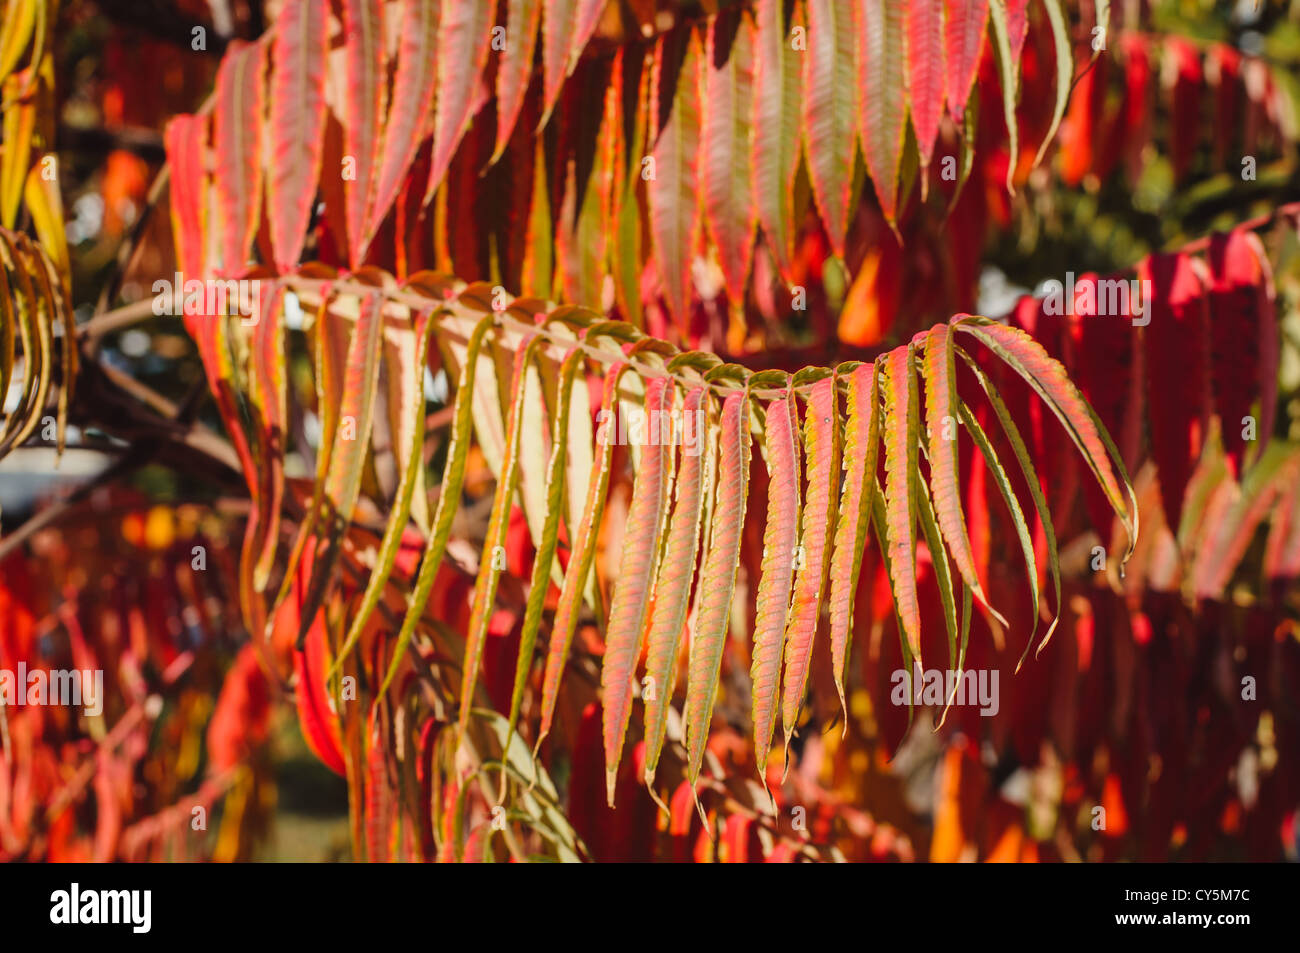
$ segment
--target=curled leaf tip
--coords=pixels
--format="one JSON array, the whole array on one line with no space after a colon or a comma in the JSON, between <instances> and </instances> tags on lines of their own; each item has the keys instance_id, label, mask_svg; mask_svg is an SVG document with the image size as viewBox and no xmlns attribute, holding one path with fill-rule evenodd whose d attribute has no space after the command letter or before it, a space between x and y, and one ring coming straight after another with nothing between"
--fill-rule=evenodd
<instances>
[{"instance_id":1,"label":"curled leaf tip","mask_svg":"<svg viewBox=\"0 0 1300 953\"><path fill-rule=\"evenodd\" d=\"M617 770L614 768L607 768L606 774L607 804L611 809L615 807L615 790L617 782Z\"/></svg>"},{"instance_id":2,"label":"curled leaf tip","mask_svg":"<svg viewBox=\"0 0 1300 953\"><path fill-rule=\"evenodd\" d=\"M1039 644L1035 652L1035 658L1038 658L1051 639L1059 623L1059 614L1053 620L1042 640Z\"/></svg>"},{"instance_id":3,"label":"curled leaf tip","mask_svg":"<svg viewBox=\"0 0 1300 953\"><path fill-rule=\"evenodd\" d=\"M645 785L648 793L653 802L657 805L663 815L667 816L671 816L671 810L658 794L654 785L654 773L651 769L647 768L643 776Z\"/></svg>"},{"instance_id":4,"label":"curled leaf tip","mask_svg":"<svg viewBox=\"0 0 1300 953\"><path fill-rule=\"evenodd\" d=\"M702 825L711 842L716 842L716 838L698 795L698 790L692 785L692 794L695 806L701 820Z\"/></svg>"},{"instance_id":5,"label":"curled leaf tip","mask_svg":"<svg viewBox=\"0 0 1300 953\"><path fill-rule=\"evenodd\" d=\"M937 732L944 726L948 714L955 699L956 689L954 685L954 690L950 695L942 711L939 720L932 731Z\"/></svg>"},{"instance_id":6,"label":"curled leaf tip","mask_svg":"<svg viewBox=\"0 0 1300 953\"><path fill-rule=\"evenodd\" d=\"M773 816L776 812L775 807L775 799L767 783L765 765L759 772L760 781L762 785L764 792L767 796L773 808Z\"/></svg>"}]
</instances>

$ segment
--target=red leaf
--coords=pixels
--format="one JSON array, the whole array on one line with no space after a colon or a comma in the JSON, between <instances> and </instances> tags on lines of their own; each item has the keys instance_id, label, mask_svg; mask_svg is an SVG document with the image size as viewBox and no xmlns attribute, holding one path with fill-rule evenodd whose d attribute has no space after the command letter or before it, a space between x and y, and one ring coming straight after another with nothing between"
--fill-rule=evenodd
<instances>
[{"instance_id":1,"label":"red leaf","mask_svg":"<svg viewBox=\"0 0 1300 953\"><path fill-rule=\"evenodd\" d=\"M1151 137L1152 105L1151 80L1151 64L1145 37L1139 34L1126 33L1122 36L1120 46L1125 73L1125 97L1124 120L1125 158L1126 171L1130 182L1136 182L1145 164L1142 154Z\"/></svg>"},{"instance_id":2,"label":"red leaf","mask_svg":"<svg viewBox=\"0 0 1300 953\"><path fill-rule=\"evenodd\" d=\"M807 165L817 205L836 256L843 258L850 205L856 152L853 147L855 130L854 109L855 49L850 7L836 0L808 0L808 49L802 56L804 71L803 123Z\"/></svg>"},{"instance_id":3,"label":"red leaf","mask_svg":"<svg viewBox=\"0 0 1300 953\"><path fill-rule=\"evenodd\" d=\"M785 667L782 695L782 719L787 748L792 737L806 690L822 602L826 594L830 564L830 542L836 518L838 496L833 478L841 469L837 377L833 375L815 382L809 391L804 423L805 462L808 487L803 514L800 542L803 558L798 570L786 632Z\"/></svg>"},{"instance_id":4,"label":"red leaf","mask_svg":"<svg viewBox=\"0 0 1300 953\"><path fill-rule=\"evenodd\" d=\"M321 168L326 118L325 96L328 10L324 0L286 0L277 17L271 56L273 67L269 113L270 141L270 166L267 184L267 204L275 263L281 273L293 270L301 256Z\"/></svg>"},{"instance_id":5,"label":"red leaf","mask_svg":"<svg viewBox=\"0 0 1300 953\"><path fill-rule=\"evenodd\" d=\"M908 78L908 101L922 167L928 167L942 114L946 84L944 31L943 26L944 0L911 0L907 8L906 37L906 67Z\"/></svg>"},{"instance_id":6,"label":"red leaf","mask_svg":"<svg viewBox=\"0 0 1300 953\"><path fill-rule=\"evenodd\" d=\"M859 113L858 130L868 171L885 217L892 224L896 217L899 160L904 140L904 120L906 115L903 11L900 4L887 0L865 0L856 10L854 31L857 38Z\"/></svg>"},{"instance_id":7,"label":"red leaf","mask_svg":"<svg viewBox=\"0 0 1300 953\"><path fill-rule=\"evenodd\" d=\"M1261 453L1272 432L1277 390L1279 343L1270 266L1262 244L1253 232L1238 228L1227 234L1213 235L1207 255L1210 270L1209 291L1213 391L1215 407L1221 420L1224 448L1232 463L1234 475L1240 477L1247 446L1242 433L1256 400L1260 404L1255 425L1258 446L1254 453Z\"/></svg>"},{"instance_id":8,"label":"red leaf","mask_svg":"<svg viewBox=\"0 0 1300 953\"><path fill-rule=\"evenodd\" d=\"M367 242L372 238L399 194L426 133L426 121L431 111L436 84L435 78L438 56L439 0L404 0L393 92L386 121L380 168L367 231Z\"/></svg>"},{"instance_id":9,"label":"red leaf","mask_svg":"<svg viewBox=\"0 0 1300 953\"><path fill-rule=\"evenodd\" d=\"M1104 283L1099 286L1097 275L1087 274L1077 278L1072 333L1075 347L1074 380L1116 443L1126 466L1132 467L1136 461L1143 425L1142 356L1140 335L1132 324L1133 304L1126 314L1111 314L1110 301L1104 307L1097 297L1115 286ZM1104 541L1109 539L1113 513L1104 492L1093 480L1084 484L1085 501L1093 525Z\"/></svg>"},{"instance_id":10,"label":"red leaf","mask_svg":"<svg viewBox=\"0 0 1300 953\"><path fill-rule=\"evenodd\" d=\"M1217 43L1211 46L1207 55L1206 75L1214 89L1215 112L1213 146L1215 168L1221 168L1234 142L1244 106L1241 76L1242 56L1237 50L1227 44Z\"/></svg>"},{"instance_id":11,"label":"red leaf","mask_svg":"<svg viewBox=\"0 0 1300 953\"><path fill-rule=\"evenodd\" d=\"M622 554L609 609L602 677L603 730L608 800L613 807L618 768L632 704L632 684L643 640L654 583L654 574L665 524L666 488L671 478L672 445L658 443L658 434L652 434L643 450L640 469L637 473L628 514ZM658 421L670 412L674 393L666 378L657 377L646 382L644 405L647 421Z\"/></svg>"},{"instance_id":12,"label":"red leaf","mask_svg":"<svg viewBox=\"0 0 1300 953\"><path fill-rule=\"evenodd\" d=\"M252 749L266 738L270 709L269 689L259 664L255 647L247 643L239 652L234 664L226 674L207 733L207 744L210 771L215 774L228 770L248 758Z\"/></svg>"},{"instance_id":13,"label":"red leaf","mask_svg":"<svg viewBox=\"0 0 1300 953\"><path fill-rule=\"evenodd\" d=\"M915 382L912 372L913 347L909 344L895 348L882 357L881 389L885 422L884 435L886 480L885 485L885 535L896 607L912 660L921 665L920 620L915 560L914 512L911 503L911 489L917 463L915 432L917 416Z\"/></svg>"},{"instance_id":14,"label":"red leaf","mask_svg":"<svg viewBox=\"0 0 1300 953\"><path fill-rule=\"evenodd\" d=\"M946 93L949 113L959 126L978 72L985 41L985 30L988 13L988 0L944 0L944 52L946 59Z\"/></svg>"},{"instance_id":15,"label":"red leaf","mask_svg":"<svg viewBox=\"0 0 1300 953\"><path fill-rule=\"evenodd\" d=\"M262 48L260 44L245 44L236 40L231 45L218 72L214 121L215 186L221 210L222 245L221 264L225 274L242 274L257 229L261 203L261 133L263 121L262 70Z\"/></svg>"},{"instance_id":16,"label":"red leaf","mask_svg":"<svg viewBox=\"0 0 1300 953\"><path fill-rule=\"evenodd\" d=\"M545 0L542 16L543 98L543 111L541 125L545 125L558 98L568 69L570 50L575 32L578 0Z\"/></svg>"},{"instance_id":17,"label":"red leaf","mask_svg":"<svg viewBox=\"0 0 1300 953\"><path fill-rule=\"evenodd\" d=\"M509 142L525 98L533 70L534 54L541 11L541 0L508 0L505 49L498 61L496 80L497 118L497 136L493 159L493 163L503 154Z\"/></svg>"},{"instance_id":18,"label":"red leaf","mask_svg":"<svg viewBox=\"0 0 1300 953\"><path fill-rule=\"evenodd\" d=\"M753 173L753 205L779 272L787 280L792 279L792 252L795 230L792 208L793 183L800 151L800 70L790 43L788 26L783 19L784 4L779 0L758 0L756 10L753 139L752 159Z\"/></svg>"},{"instance_id":19,"label":"red leaf","mask_svg":"<svg viewBox=\"0 0 1300 953\"><path fill-rule=\"evenodd\" d=\"M296 705L304 740L321 761L335 773L344 776L346 772L342 749L338 718L331 708L325 689L325 678L329 665L323 609L309 628L303 650L294 652L294 665L296 676ZM304 588L306 575L300 575Z\"/></svg>"},{"instance_id":20,"label":"red leaf","mask_svg":"<svg viewBox=\"0 0 1300 953\"><path fill-rule=\"evenodd\" d=\"M1171 117L1172 121L1169 149L1170 160L1173 166L1175 182L1180 182L1185 176L1195 155L1202 126L1200 119L1202 68L1199 51L1193 43L1181 36L1166 37L1165 53L1166 57L1163 79L1166 87L1172 87Z\"/></svg>"},{"instance_id":21,"label":"red leaf","mask_svg":"<svg viewBox=\"0 0 1300 953\"><path fill-rule=\"evenodd\" d=\"M710 23L705 56L700 165L700 175L709 233L718 251L719 263L726 282L728 300L733 307L742 307L752 258L756 218L752 193L752 158L750 153L754 67L754 31L748 16L722 13Z\"/></svg>"},{"instance_id":22,"label":"red leaf","mask_svg":"<svg viewBox=\"0 0 1300 953\"><path fill-rule=\"evenodd\" d=\"M657 579L647 638L646 673L654 689L644 694L645 716L645 780L648 787L652 785L663 742L673 695L680 644L685 631L691 591L697 565L705 500L714 487L706 471L712 468L712 450L707 445L708 435L707 426L696 428L694 422L707 419L711 400L705 387L694 387L684 398L682 417L687 436L694 430L696 453L684 446L675 483L676 500Z\"/></svg>"},{"instance_id":23,"label":"red leaf","mask_svg":"<svg viewBox=\"0 0 1300 953\"><path fill-rule=\"evenodd\" d=\"M1183 254L1167 255L1152 255L1137 266L1140 278L1150 281L1151 295L1146 294L1149 324L1144 328L1148 352L1152 357L1147 373L1151 445L1158 472L1163 507L1168 527L1177 528L1185 490L1200 453L1208 422L1211 394L1207 353L1209 339L1208 314L1202 282L1192 259Z\"/></svg>"},{"instance_id":24,"label":"red leaf","mask_svg":"<svg viewBox=\"0 0 1300 953\"><path fill-rule=\"evenodd\" d=\"M748 495L748 477L751 460L751 438L749 430L749 392L729 394L722 405L719 434L719 459L716 500L708 545L698 585L696 625L692 634L688 663L689 669L684 731L688 752L687 779L693 787L699 776L714 705L733 597Z\"/></svg>"},{"instance_id":25,"label":"red leaf","mask_svg":"<svg viewBox=\"0 0 1300 953\"><path fill-rule=\"evenodd\" d=\"M457 147L482 100L479 86L490 48L490 39L495 20L495 0L443 0L440 30L438 37L437 96L435 111L433 157L425 198L426 203L442 182Z\"/></svg>"},{"instance_id":26,"label":"red leaf","mask_svg":"<svg viewBox=\"0 0 1300 953\"><path fill-rule=\"evenodd\" d=\"M368 242L366 230L370 220L370 206L373 201L382 127L387 69L386 65L382 0L344 0L343 9L347 80L346 97L345 148L354 165L351 177L345 177L347 231L350 262L354 269L361 264Z\"/></svg>"},{"instance_id":27,"label":"red leaf","mask_svg":"<svg viewBox=\"0 0 1300 953\"><path fill-rule=\"evenodd\" d=\"M769 472L767 514L763 538L762 574L759 580L751 657L752 707L755 753L760 778L765 779L765 770L774 724L787 617L792 593L798 536L800 501L800 448L797 431L796 400L792 393L771 402L767 409L765 436Z\"/></svg>"},{"instance_id":28,"label":"red leaf","mask_svg":"<svg viewBox=\"0 0 1300 953\"><path fill-rule=\"evenodd\" d=\"M654 177L648 184L651 232L664 284L666 301L685 336L692 292L691 267L700 225L697 164L700 154L700 100L699 73L702 56L695 32L687 27L664 35L655 50L651 115L657 137L653 147Z\"/></svg>"},{"instance_id":29,"label":"red leaf","mask_svg":"<svg viewBox=\"0 0 1300 953\"><path fill-rule=\"evenodd\" d=\"M177 249L177 260L182 272L195 277L205 274L205 238L204 153L207 143L207 119L202 116L181 114L175 117L167 124L164 135L168 163L171 170L170 196L172 227Z\"/></svg>"},{"instance_id":30,"label":"red leaf","mask_svg":"<svg viewBox=\"0 0 1300 953\"><path fill-rule=\"evenodd\" d=\"M1011 55L1010 59L1013 64L1019 64L1021 59L1024 45L1027 36L1029 0L1005 0L1007 28Z\"/></svg>"},{"instance_id":31,"label":"red leaf","mask_svg":"<svg viewBox=\"0 0 1300 953\"><path fill-rule=\"evenodd\" d=\"M844 486L837 513L837 523L832 556L829 603L832 665L837 690L846 719L848 714L844 691L845 672L854 624L854 606L869 529L876 482L879 437L878 384L875 365L863 363L848 374L847 413L843 456Z\"/></svg>"}]
</instances>

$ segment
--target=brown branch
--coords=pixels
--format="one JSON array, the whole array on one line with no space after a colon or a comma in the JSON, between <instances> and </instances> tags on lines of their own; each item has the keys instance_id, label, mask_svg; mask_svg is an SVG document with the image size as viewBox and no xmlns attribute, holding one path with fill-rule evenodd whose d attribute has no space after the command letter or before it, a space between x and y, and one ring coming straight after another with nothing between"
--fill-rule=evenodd
<instances>
[{"instance_id":1,"label":"brown branch","mask_svg":"<svg viewBox=\"0 0 1300 953\"><path fill-rule=\"evenodd\" d=\"M138 256L143 245L143 238L151 216L155 210L163 192L169 181L170 167L164 162L150 186L144 208L135 222L130 235L118 248L116 265L111 280L102 289L96 308L96 317L106 311L110 303L116 298L123 280ZM212 101L210 96L205 106Z\"/></svg>"}]
</instances>

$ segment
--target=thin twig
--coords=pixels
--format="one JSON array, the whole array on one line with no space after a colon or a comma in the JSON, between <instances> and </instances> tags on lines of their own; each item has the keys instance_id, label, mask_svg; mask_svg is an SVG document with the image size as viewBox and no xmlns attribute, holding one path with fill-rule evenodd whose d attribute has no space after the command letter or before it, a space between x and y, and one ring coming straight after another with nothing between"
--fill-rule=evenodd
<instances>
[{"instance_id":1,"label":"thin twig","mask_svg":"<svg viewBox=\"0 0 1300 953\"><path fill-rule=\"evenodd\" d=\"M145 207L134 224L131 234L118 250L116 266L111 280L102 289L96 308L96 316L107 310L110 303L116 298L123 280L138 256L143 245L143 238L151 216L169 180L170 170L169 165L164 162L152 182L146 197Z\"/></svg>"},{"instance_id":2,"label":"thin twig","mask_svg":"<svg viewBox=\"0 0 1300 953\"><path fill-rule=\"evenodd\" d=\"M137 323L154 315L154 300L149 298L97 314L88 321L78 327L77 333L80 338L94 342L105 335Z\"/></svg>"},{"instance_id":3,"label":"thin twig","mask_svg":"<svg viewBox=\"0 0 1300 953\"><path fill-rule=\"evenodd\" d=\"M129 454L120 458L96 476L82 484L73 492L35 513L11 533L0 539L0 563L33 535L62 517L70 510L86 499L95 490L144 462L137 454Z\"/></svg>"}]
</instances>

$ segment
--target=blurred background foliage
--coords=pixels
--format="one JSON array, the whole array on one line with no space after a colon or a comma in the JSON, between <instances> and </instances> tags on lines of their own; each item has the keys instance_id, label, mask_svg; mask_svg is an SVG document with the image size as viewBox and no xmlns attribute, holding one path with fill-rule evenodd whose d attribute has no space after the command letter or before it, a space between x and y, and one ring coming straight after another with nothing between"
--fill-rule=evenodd
<instances>
[{"instance_id":1,"label":"blurred background foliage","mask_svg":"<svg viewBox=\"0 0 1300 953\"><path fill-rule=\"evenodd\" d=\"M783 303L757 304L746 358L763 360L787 348L794 367L849 347L881 347L907 339L913 330L964 309L1001 316L1020 294L1071 272L1122 273L1153 251L1170 250L1300 199L1300 165L1295 132L1300 121L1300 2L1117 1L1116 15L1148 48L1153 62L1150 136L1126 139L1122 122L1128 53L1098 59L1093 90L1081 75L1056 147L1011 197L1002 188L1008 156L982 152L959 211L948 219L942 195L914 207L900 251L867 209L844 265L827 259L824 235L806 229L801 250L816 308L796 316ZM269 18L260 0L64 0L56 31L57 136L77 320L84 324L106 305L147 307L154 279L169 278L175 266L168 215L148 213L164 197L162 129L169 116L198 108L211 89L220 55L232 38L256 38ZM56 470L48 446L28 445L0 462L0 501L6 534L40 509L64 505L63 522L29 537L30 557L2 550L0 623L8 637L48 638L65 600L88 614L97 573L145 579L184 569L193 538L207 538L215 555L242 515L237 475L161 464L133 468L114 494L86 490L129 446L94 425L70 430L68 452ZM1018 833L978 852L1001 859L1044 857L1072 855L1052 834L1062 803L1086 812L1079 780L1050 752L1037 764L987 759L966 739L947 746L923 730L892 761L853 738L841 747L838 730L810 739L805 766L850 805L870 787L875 827L856 817L835 821L877 858L967 858L976 802L962 800L961 771L986 775L982 784L1014 791L1011 816L1028 818ZM349 859L347 786L307 749L291 706L278 705L240 729L234 780L223 778L207 843L189 853L225 859ZM140 820L162 817L169 804L204 790L216 701L247 640L234 611L187 626L180 599L152 605L161 615L145 624L154 665L137 702L158 696L175 653L192 652L193 667L141 746L136 784L115 795ZM150 316L102 333L102 363L219 429L195 350L177 316ZM1266 62L1274 93L1257 133L1256 176L1244 180L1235 159L1245 133L1221 125L1249 108L1246 99L1222 105L1205 73L1184 106L1165 58L1171 39L1207 57L1216 45ZM1270 233L1282 334L1278 433L1300 440L1300 249L1293 226ZM1050 67L1027 59L1020 117L1031 130L1051 108L1041 84ZM1219 816L1210 855L1235 859L1257 855L1240 844L1238 820ZM289 381L301 396L313 392L302 336L293 336ZM138 847L147 856L178 856L166 829L141 831ZM307 415L290 423L298 445L316 445L320 423ZM1166 605L1169 625L1215 627L1214 611L1197 619ZM981 110L981 135L1000 135L1001 118L990 103ZM925 268L957 274L940 295L927 286ZM869 724L891 717L858 697L854 708ZM446 404L445 380L430 385L430 415ZM1084 600L1067 622L1100 625ZM67 837L64 856L91 856L94 850ZM291 454L288 476L307 474L310 461ZM74 554L98 553L104 565L72 566ZM1278 855L1297 857L1293 804L1287 846ZM1254 625L1296 623L1294 609ZM1108 787L1110 809L1122 817L1122 800ZM83 739L68 741L81 757L93 748ZM192 46L195 26L206 31L203 49ZM102 393L91 386L80 400L93 402ZM229 588L213 601L234 605ZM1020 718L1039 718L1026 701ZM48 767L51 792L61 773ZM1099 846L1083 857L1110 857ZM691 13L716 5L687 3Z\"/></svg>"}]
</instances>

